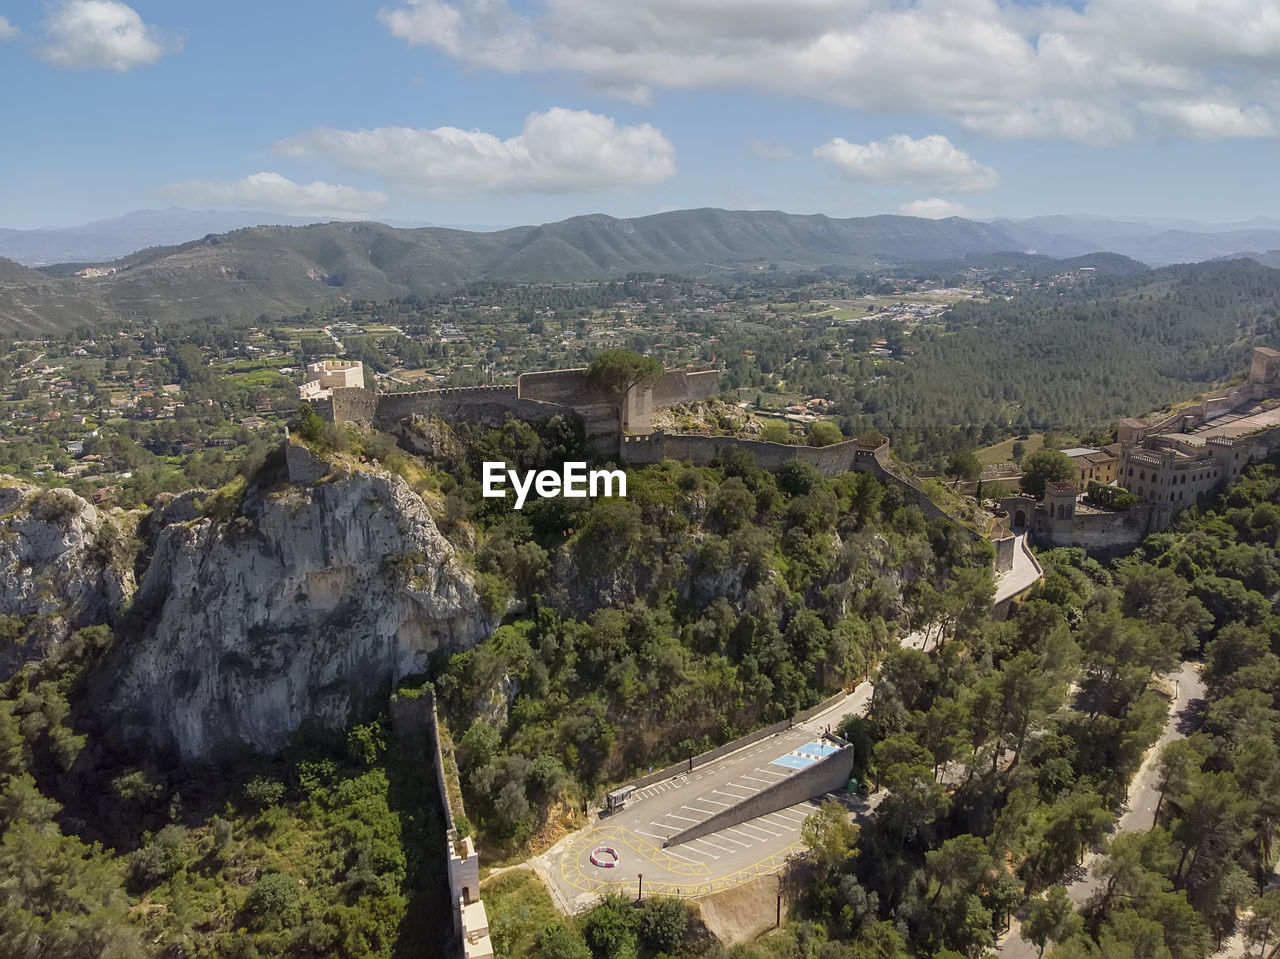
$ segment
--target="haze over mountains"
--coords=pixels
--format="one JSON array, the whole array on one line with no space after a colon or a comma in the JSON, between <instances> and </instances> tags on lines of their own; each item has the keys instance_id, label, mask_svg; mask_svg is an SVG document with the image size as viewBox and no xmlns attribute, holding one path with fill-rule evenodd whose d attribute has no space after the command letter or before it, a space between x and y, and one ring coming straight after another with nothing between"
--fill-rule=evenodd
<instances>
[{"instance_id":1,"label":"haze over mountains","mask_svg":"<svg viewBox=\"0 0 1280 959\"><path fill-rule=\"evenodd\" d=\"M406 229L371 222L334 222L294 226L255 226L166 246L154 246L109 262L51 265L36 271L11 260L0 261L0 330L50 330L95 320L137 321L291 313L351 299L378 300L443 292L472 281L557 282L592 281L643 271L705 275L775 266L781 269L832 266L863 269L1031 250L1065 258L1107 249L1154 265L1280 248L1280 220L1216 226L1177 223L1177 227L1083 217L1055 217L987 223L957 218L938 220L893 216L842 219L776 212L699 209L627 219L592 214L548 224L482 232L433 227ZM163 230L214 223L191 211L155 211L92 225L103 232L119 226L123 236L156 238Z\"/></svg>"},{"instance_id":2,"label":"haze over mountains","mask_svg":"<svg viewBox=\"0 0 1280 959\"><path fill-rule=\"evenodd\" d=\"M1118 252L1153 266L1196 261L1241 253L1275 251L1280 247L1280 219L1259 216L1247 222L1207 223L1183 219L1112 218L1086 215L1057 215L1018 219L1001 218L987 221L1018 245L1008 249L1030 250L1054 257L1070 257L1098 251ZM299 217L253 210L225 211L173 208L140 210L78 226L48 229L17 230L0 227L0 256L34 268L66 263L104 263L151 247L179 245L206 236L262 225L307 225L333 221L318 217ZM479 232L495 232L504 228L495 226L452 225L446 228ZM430 225L387 220L383 224L400 228L418 228Z\"/></svg>"}]
</instances>

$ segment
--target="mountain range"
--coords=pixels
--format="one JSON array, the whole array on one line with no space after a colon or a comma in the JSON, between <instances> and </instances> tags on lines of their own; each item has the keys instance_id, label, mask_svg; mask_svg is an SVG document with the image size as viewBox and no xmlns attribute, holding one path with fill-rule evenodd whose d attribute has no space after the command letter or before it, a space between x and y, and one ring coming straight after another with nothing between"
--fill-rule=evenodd
<instances>
[{"instance_id":1,"label":"mountain range","mask_svg":"<svg viewBox=\"0 0 1280 959\"><path fill-rule=\"evenodd\" d=\"M1168 229L1152 234L1138 224L1078 217L987 223L957 218L938 220L886 215L844 219L766 211L697 209L626 219L593 214L548 224L482 232L434 227L404 229L370 221L246 227L174 245L151 247L108 262L49 265L37 270L10 260L0 261L0 330L55 330L95 321L127 322L281 315L355 299L376 300L444 292L473 281L554 282L595 281L639 271L708 275L776 266L782 269L833 266L862 269L1030 250L1057 257L1071 257L1101 249L1174 248L1179 238L1189 237L1215 257L1258 249L1280 248L1280 224L1273 221L1234 225L1221 232ZM1239 237L1240 247L1222 237Z\"/></svg>"}]
</instances>

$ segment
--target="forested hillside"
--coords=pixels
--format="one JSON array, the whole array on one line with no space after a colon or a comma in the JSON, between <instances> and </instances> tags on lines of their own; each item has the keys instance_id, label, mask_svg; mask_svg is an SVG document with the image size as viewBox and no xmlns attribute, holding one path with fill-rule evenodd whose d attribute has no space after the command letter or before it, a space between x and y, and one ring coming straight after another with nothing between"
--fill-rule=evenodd
<instances>
[{"instance_id":1,"label":"forested hillside","mask_svg":"<svg viewBox=\"0 0 1280 959\"><path fill-rule=\"evenodd\" d=\"M432 681L457 740L467 806L490 846L511 848L528 839L557 800L574 806L635 771L677 759L793 714L866 674L894 642L899 626L937 609L968 623L990 605L989 547L945 520L927 521L898 485L884 485L865 472L826 480L808 465L791 460L775 477L741 454L705 469L668 462L629 472L628 497L570 508L565 500L540 500L517 514L479 498L471 480L450 492L450 515L469 514L480 529L476 561L493 585L528 606L484 645L441 662ZM476 457L504 456L529 469L546 463L547 445L516 424L474 448ZM478 464L454 475L478 476Z\"/></svg>"},{"instance_id":2,"label":"forested hillside","mask_svg":"<svg viewBox=\"0 0 1280 959\"><path fill-rule=\"evenodd\" d=\"M98 321L133 323L238 318L332 308L358 301L439 294L480 279L569 283L619 277L638 270L722 276L725 270L833 265L865 267L1017 249L1017 244L992 226L958 219L939 221L893 216L841 219L774 212L701 209L622 220L600 214L488 233L433 228L398 229L375 223L334 223L300 227L256 227L135 253L81 276L82 265L47 272L0 270L0 332L57 330Z\"/></svg>"},{"instance_id":3,"label":"forested hillside","mask_svg":"<svg viewBox=\"0 0 1280 959\"><path fill-rule=\"evenodd\" d=\"M1050 428L1078 430L1189 398L1246 369L1251 346L1280 343L1280 272L1247 259L1169 268L1129 277L1101 278L1086 286L1064 292L1048 284L1012 299L958 304L947 315L945 332L924 331L909 343L915 355L887 379L859 390L865 408L886 432L905 434L903 440L972 424L1024 430Z\"/></svg>"},{"instance_id":4,"label":"forested hillside","mask_svg":"<svg viewBox=\"0 0 1280 959\"><path fill-rule=\"evenodd\" d=\"M1280 917L1280 896L1273 873L1280 780L1280 623L1272 607L1280 588L1280 479L1273 464L1253 470L1202 517L1188 515L1173 531L1151 537L1137 554L1105 568L1072 548L1043 555L1048 576L1008 623L982 622L925 653L905 649L887 657L869 717L846 724L845 733L872 747L869 775L889 792L873 824L853 841L819 844L792 877L801 919L752 947L709 954L744 959L816 954L849 959L982 956L1009 913L1031 896L1031 917L1022 931L1058 959L1110 959L1139 956L1205 959L1234 927L1256 946ZM1107 838L1128 781L1165 721L1171 692L1157 677L1184 657L1204 658L1209 700L1193 717L1203 728L1165 750L1160 766L1161 800L1154 829ZM1080 856L1092 846L1109 850L1097 868L1099 889L1075 917L1059 886L1075 877Z\"/></svg>"},{"instance_id":5,"label":"forested hillside","mask_svg":"<svg viewBox=\"0 0 1280 959\"><path fill-rule=\"evenodd\" d=\"M870 669L918 607L983 610L990 595L989 550L942 521L929 522L898 490L859 473L828 481L801 463L773 475L741 456L701 470L668 463L630 472L627 499L542 500L515 513L509 501L481 498L476 463L501 458L517 469L547 467L581 455L581 434L559 418L538 429L512 420L501 431L419 422L411 427L421 442L433 437L438 450L430 462L404 454L387 435L346 431L305 414L293 424L295 435L344 463L376 460L401 474L426 500L440 528L468 553L485 606L506 625L473 651L438 657L429 674L405 678L409 690L432 682L457 736L468 807L487 855L519 849L543 829L554 829L600 789L634 771L787 716ZM442 828L422 739L392 739L382 698L362 704L347 730L303 729L280 755L182 767L122 750L111 717L110 690L85 688L110 649L150 641L138 610L81 631L47 658L30 662L0 688L0 865L12 880L0 898L0 955L391 957L445 949L448 934L439 930ZM274 453L269 464L194 502L202 518L228 539L256 536L251 518L238 512L251 482L271 498L290 495ZM381 574L411 590L424 557L405 551L381 557ZM142 533L115 543L124 560L148 547ZM3 642L19 642L24 622L3 616Z\"/></svg>"}]
</instances>

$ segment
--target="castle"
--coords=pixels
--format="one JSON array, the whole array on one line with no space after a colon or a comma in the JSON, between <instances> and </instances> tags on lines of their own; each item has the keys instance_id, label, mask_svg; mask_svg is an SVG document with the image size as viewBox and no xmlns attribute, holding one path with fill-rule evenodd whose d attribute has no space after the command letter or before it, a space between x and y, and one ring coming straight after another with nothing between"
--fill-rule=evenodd
<instances>
[{"instance_id":1,"label":"castle","mask_svg":"<svg viewBox=\"0 0 1280 959\"><path fill-rule=\"evenodd\" d=\"M515 385L447 388L412 392L383 393L366 390L350 368L363 377L360 361L350 361L325 371L316 371L320 377L301 386L300 395L322 418L390 430L409 415L438 416L453 421L469 421L500 428L508 414L528 421L544 421L560 413L582 422L591 453L616 456L619 436L626 433L652 434L654 411L715 396L720 388L718 371L666 371L656 383L633 387L621 399L588 385L585 368L521 373ZM325 377L345 376L348 381L329 386Z\"/></svg>"},{"instance_id":2,"label":"castle","mask_svg":"<svg viewBox=\"0 0 1280 959\"><path fill-rule=\"evenodd\" d=\"M364 387L363 362L356 360L323 360L307 364L306 371L309 379L299 388L300 398L305 402L312 402L330 397L333 389Z\"/></svg>"},{"instance_id":3,"label":"castle","mask_svg":"<svg viewBox=\"0 0 1280 959\"><path fill-rule=\"evenodd\" d=\"M1183 509L1204 502L1223 486L1236 480L1248 463L1265 458L1280 447L1280 408L1263 402L1280 396L1280 351L1258 346L1254 351L1247 382L1231 389L1205 395L1196 403L1153 423L1124 418L1117 426L1117 442L1101 450L1066 450L1077 466L1079 483L1048 483L1042 503L1026 496L1007 497L1002 503L1014 531L1027 530L1033 540L1047 546L1075 545L1104 550L1134 545L1149 534L1168 528ZM1140 497L1143 502L1129 510L1115 510L1091 505L1080 497L1090 479L1114 483Z\"/></svg>"}]
</instances>

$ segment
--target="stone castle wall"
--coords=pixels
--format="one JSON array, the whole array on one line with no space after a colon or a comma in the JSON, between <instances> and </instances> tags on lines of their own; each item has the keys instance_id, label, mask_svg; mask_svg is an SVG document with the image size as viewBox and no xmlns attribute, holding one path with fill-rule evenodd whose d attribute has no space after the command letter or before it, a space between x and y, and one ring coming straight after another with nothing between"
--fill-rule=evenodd
<instances>
[{"instance_id":1,"label":"stone castle wall","mask_svg":"<svg viewBox=\"0 0 1280 959\"><path fill-rule=\"evenodd\" d=\"M870 472L880 480L902 486L927 517L950 519L949 515L933 501L915 480L898 469L890 457L888 439L875 450L852 440L823 447L796 446L730 437L715 437L685 434L672 434L658 431L647 435L621 437L619 456L622 462L638 465L660 462L665 459L689 462L695 465L709 465L715 458L732 449L744 449L752 455L761 468L775 473L787 460L797 459L809 463L825 476L834 476L848 471Z\"/></svg>"},{"instance_id":2,"label":"stone castle wall","mask_svg":"<svg viewBox=\"0 0 1280 959\"><path fill-rule=\"evenodd\" d=\"M1070 533L1070 545L1080 546L1089 551L1102 551L1138 545L1147 535L1150 521L1149 510L1140 506L1127 511L1081 514L1077 514Z\"/></svg>"},{"instance_id":3,"label":"stone castle wall","mask_svg":"<svg viewBox=\"0 0 1280 959\"><path fill-rule=\"evenodd\" d=\"M372 426L378 409L379 395L363 388L346 388L334 391L328 402L327 410L319 403L313 405L317 414L335 423L351 422L364 426Z\"/></svg>"},{"instance_id":4,"label":"stone castle wall","mask_svg":"<svg viewBox=\"0 0 1280 959\"><path fill-rule=\"evenodd\" d=\"M617 456L619 436L629 431L651 431L653 411L670 405L711 397L718 391L718 371L695 372L667 371L657 386L631 391L623 405L621 431L615 399L605 392L588 387L583 368L523 373L515 385L449 388L397 393L375 393L359 387L335 389L332 396L311 401L316 413L327 420L388 429L410 415L431 415L454 421L475 422L499 428L508 416L539 422L557 414L572 415L582 422L588 453L601 456Z\"/></svg>"},{"instance_id":5,"label":"stone castle wall","mask_svg":"<svg viewBox=\"0 0 1280 959\"><path fill-rule=\"evenodd\" d=\"M639 464L656 463L666 459L686 461L696 465L708 465L717 457L735 448L750 452L761 468L772 472L778 470L787 460L798 459L809 463L825 476L833 476L842 472L875 470L876 465L872 450L861 448L855 440L823 447L797 446L738 438L666 433L659 431L651 434L622 437L619 457L626 463Z\"/></svg>"},{"instance_id":6,"label":"stone castle wall","mask_svg":"<svg viewBox=\"0 0 1280 959\"><path fill-rule=\"evenodd\" d=\"M659 407L667 407L689 402L709 399L717 395L719 390L719 376L716 370L693 372L667 371L653 389L653 403Z\"/></svg>"}]
</instances>

